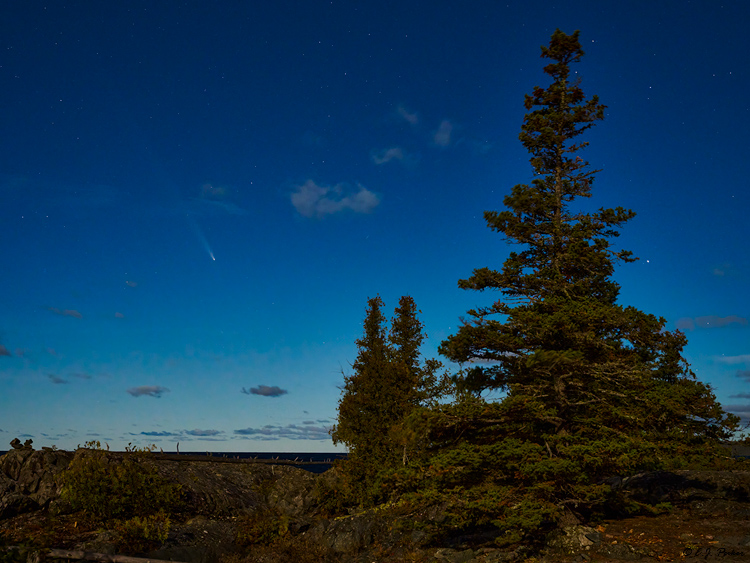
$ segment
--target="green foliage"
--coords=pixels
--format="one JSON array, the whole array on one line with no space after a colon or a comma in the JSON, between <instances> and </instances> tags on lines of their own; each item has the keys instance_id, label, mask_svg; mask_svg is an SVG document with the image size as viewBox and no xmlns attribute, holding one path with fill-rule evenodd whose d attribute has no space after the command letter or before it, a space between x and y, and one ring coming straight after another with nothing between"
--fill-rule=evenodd
<instances>
[{"instance_id":1,"label":"green foliage","mask_svg":"<svg viewBox=\"0 0 750 563\"><path fill-rule=\"evenodd\" d=\"M377 484L377 474L385 468L402 465L419 450L420 444L411 438L403 423L409 413L423 405L432 404L444 391L446 384L435 375L442 365L434 360L421 361L419 350L424 338L415 302L411 297L405 296L400 299L388 332L385 317L382 312L383 303L380 297L369 298L362 338L357 340L358 357L352 366L354 373L346 377L339 409L338 420L331 433L334 443L345 443L349 449L349 458L338 466L342 474L341 496L353 504L368 504L383 498Z\"/></svg>"},{"instance_id":2,"label":"green foliage","mask_svg":"<svg viewBox=\"0 0 750 563\"><path fill-rule=\"evenodd\" d=\"M126 520L117 522L115 528L121 536L117 546L121 551L134 552L147 552L157 548L165 542L168 536L171 524L169 516L162 510L155 513L140 517L136 516Z\"/></svg>"},{"instance_id":3,"label":"green foliage","mask_svg":"<svg viewBox=\"0 0 750 563\"><path fill-rule=\"evenodd\" d=\"M87 450L83 449L78 451L75 457L61 474L62 498L68 502L73 510L80 510L102 521L114 518L122 518L145 517L157 514L161 511L170 512L178 507L180 498L180 487L170 483L158 475L155 469L140 461L132 453L121 456L112 456L101 450Z\"/></svg>"},{"instance_id":4,"label":"green foliage","mask_svg":"<svg viewBox=\"0 0 750 563\"><path fill-rule=\"evenodd\" d=\"M671 469L711 463L723 454L719 443L738 429L738 418L724 412L709 386L698 381L681 354L687 338L679 331L667 332L665 320L618 303L619 285L611 279L616 263L636 260L629 251L612 249L611 240L635 213L621 207L586 213L571 209L576 199L590 197L595 171L577 154L588 144L577 138L604 117L604 107L595 96L587 100L577 79L571 81L571 66L583 56L577 33L567 35L557 29L541 56L552 61L543 69L553 80L547 88L535 87L525 100L526 114L519 139L530 153L534 177L530 185L516 185L504 200L506 210L485 212L487 225L524 249L510 254L499 271L481 267L458 285L463 289L499 291L502 297L490 305L471 310L459 330L440 345L440 353L464 368L454 376L456 402L449 405L432 404L405 410L398 430L406 443L421 444L420 453L401 467L388 463L377 477L380 491L416 503L446 505L447 520L438 526L440 533L462 532L490 525L497 528L499 544L513 543L555 523L568 510L585 517L604 511L635 508L604 484L605 478L644 470ZM496 400L485 399L487 391L500 397Z\"/></svg>"},{"instance_id":5,"label":"green foliage","mask_svg":"<svg viewBox=\"0 0 750 563\"><path fill-rule=\"evenodd\" d=\"M269 545L277 541L288 534L289 518L274 510L268 509L264 509L253 513L244 515L238 519L236 527L235 540L238 546L246 547L258 544L263 545Z\"/></svg>"}]
</instances>

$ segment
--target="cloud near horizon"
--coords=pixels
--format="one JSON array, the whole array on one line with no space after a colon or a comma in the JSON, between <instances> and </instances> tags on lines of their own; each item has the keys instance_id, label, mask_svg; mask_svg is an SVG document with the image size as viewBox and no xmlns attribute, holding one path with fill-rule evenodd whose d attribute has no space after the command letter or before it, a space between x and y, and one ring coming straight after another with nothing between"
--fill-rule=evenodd
<instances>
[{"instance_id":1,"label":"cloud near horizon","mask_svg":"<svg viewBox=\"0 0 750 563\"><path fill-rule=\"evenodd\" d=\"M745 325L749 324L747 318L732 315L725 317L721 317L712 315L691 318L685 317L678 319L675 323L676 328L683 330L693 330L697 328L701 329L710 328L719 328L734 324Z\"/></svg>"},{"instance_id":2,"label":"cloud near horizon","mask_svg":"<svg viewBox=\"0 0 750 563\"><path fill-rule=\"evenodd\" d=\"M260 386L251 388L248 390L243 387L241 391L243 394L252 395L257 395L269 397L278 397L288 393L288 391L275 386L260 385Z\"/></svg>"},{"instance_id":3,"label":"cloud near horizon","mask_svg":"<svg viewBox=\"0 0 750 563\"><path fill-rule=\"evenodd\" d=\"M191 436L199 437L203 437L216 436L224 432L212 429L206 430L195 429L193 430L184 430L184 434Z\"/></svg>"},{"instance_id":4,"label":"cloud near horizon","mask_svg":"<svg viewBox=\"0 0 750 563\"><path fill-rule=\"evenodd\" d=\"M321 217L348 210L357 213L369 213L379 205L380 199L376 194L357 184L357 190L346 189L344 185L340 184L335 186L320 186L311 180L297 187L290 197L292 204L299 214L305 217Z\"/></svg>"},{"instance_id":5,"label":"cloud near horizon","mask_svg":"<svg viewBox=\"0 0 750 563\"><path fill-rule=\"evenodd\" d=\"M724 411L737 415L741 418L741 424L746 425L750 420L750 404L728 404L726 405L722 405Z\"/></svg>"},{"instance_id":6,"label":"cloud near horizon","mask_svg":"<svg viewBox=\"0 0 750 563\"><path fill-rule=\"evenodd\" d=\"M7 356L9 357L13 355L11 353L4 345L0 344L0 357L3 356Z\"/></svg>"},{"instance_id":7,"label":"cloud near horizon","mask_svg":"<svg viewBox=\"0 0 750 563\"><path fill-rule=\"evenodd\" d=\"M128 389L127 392L134 397L147 396L155 397L156 398L160 398L162 394L166 393L170 391L169 389L161 386L149 385L145 386L141 386Z\"/></svg>"},{"instance_id":8,"label":"cloud near horizon","mask_svg":"<svg viewBox=\"0 0 750 563\"><path fill-rule=\"evenodd\" d=\"M302 426L290 424L285 426L271 425L267 425L260 428L248 428L235 430L233 434L266 441L278 440L284 438L295 440L330 440L330 426Z\"/></svg>"}]
</instances>

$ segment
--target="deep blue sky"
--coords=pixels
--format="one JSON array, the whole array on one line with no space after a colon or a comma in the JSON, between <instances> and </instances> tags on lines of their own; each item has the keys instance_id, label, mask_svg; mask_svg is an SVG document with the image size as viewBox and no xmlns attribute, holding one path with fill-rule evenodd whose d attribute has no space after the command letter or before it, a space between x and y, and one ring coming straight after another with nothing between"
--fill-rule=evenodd
<instances>
[{"instance_id":1,"label":"deep blue sky","mask_svg":"<svg viewBox=\"0 0 750 563\"><path fill-rule=\"evenodd\" d=\"M607 104L606 119L589 132L586 157L599 172L590 206L626 206L638 212L618 241L642 259L617 270L622 302L664 317L690 337L686 355L700 379L711 383L727 409L750 415L750 261L748 254L750 75L748 68L750 5L745 1L426 2L277 0L270 2L20 2L5 4L0 22L0 244L0 449L16 436L68 449L95 439L121 450L128 443L205 451L334 451L326 430L334 421L343 373L355 358L367 298L380 294L390 313L403 293L416 298L429 339L424 352L431 356L468 308L488 303L493 295L458 291L456 281L480 266L500 268L511 247L484 225L482 211L499 208L513 185L531 181L528 157L517 138L524 113L523 95L546 83L540 49L557 27L569 33L579 28L586 55L577 68L585 92Z\"/></svg>"}]
</instances>

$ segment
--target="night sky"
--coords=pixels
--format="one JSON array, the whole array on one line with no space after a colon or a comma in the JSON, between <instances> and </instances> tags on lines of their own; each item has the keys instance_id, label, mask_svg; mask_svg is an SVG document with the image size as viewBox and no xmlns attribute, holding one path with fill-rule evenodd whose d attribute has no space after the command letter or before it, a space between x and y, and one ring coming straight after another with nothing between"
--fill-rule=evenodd
<instances>
[{"instance_id":1,"label":"night sky","mask_svg":"<svg viewBox=\"0 0 750 563\"><path fill-rule=\"evenodd\" d=\"M608 106L605 119L587 134L585 156L599 172L587 208L624 206L638 212L616 243L641 259L616 269L623 303L663 317L690 338L685 354L699 378L710 383L727 410L750 416L749 180L750 126L750 5L746 0L588 1L290 1L92 2L16 2L4 4L0 21L0 252L0 450L14 437L67 449L94 439L120 450L129 443L189 451L335 451L327 432L334 420L344 372L350 373L368 297L381 294L389 317L402 294L414 296L429 338L423 352L431 357L469 308L490 303L498 294L461 291L456 282L480 267L500 268L512 247L486 227L481 213L499 209L513 186L533 179L528 155L518 140L525 92L548 83L539 51L557 27L569 34L579 28L586 57L575 67L585 92Z\"/></svg>"}]
</instances>

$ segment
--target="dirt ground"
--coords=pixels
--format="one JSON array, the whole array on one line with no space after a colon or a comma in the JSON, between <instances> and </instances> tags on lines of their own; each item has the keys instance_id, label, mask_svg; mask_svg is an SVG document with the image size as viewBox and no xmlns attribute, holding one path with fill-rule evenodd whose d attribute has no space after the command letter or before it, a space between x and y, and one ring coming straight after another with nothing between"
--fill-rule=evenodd
<instances>
[{"instance_id":1,"label":"dirt ground","mask_svg":"<svg viewBox=\"0 0 750 563\"><path fill-rule=\"evenodd\" d=\"M637 517L614 521L605 521L598 528L602 535L602 543L590 556L590 560L599 562L631 560L652 561L735 561L750 562L750 518L744 514L729 515L719 518L677 509L671 513L650 517ZM631 551L626 545L634 547L636 552Z\"/></svg>"}]
</instances>

